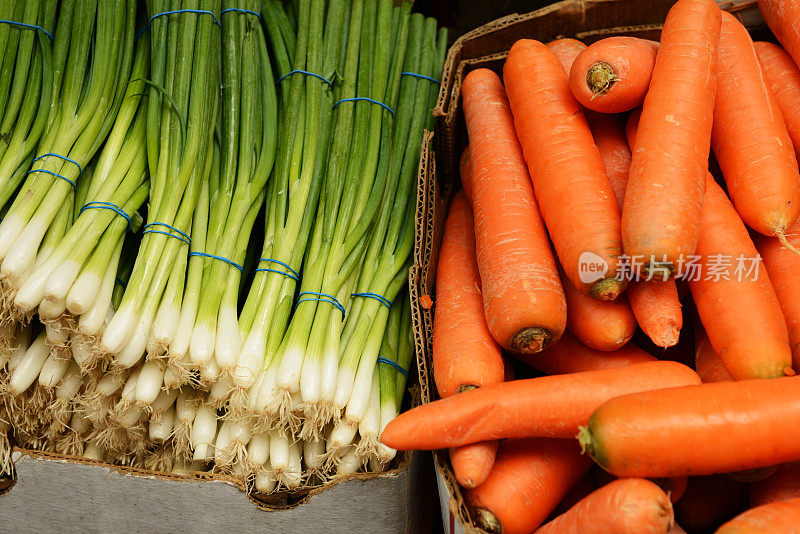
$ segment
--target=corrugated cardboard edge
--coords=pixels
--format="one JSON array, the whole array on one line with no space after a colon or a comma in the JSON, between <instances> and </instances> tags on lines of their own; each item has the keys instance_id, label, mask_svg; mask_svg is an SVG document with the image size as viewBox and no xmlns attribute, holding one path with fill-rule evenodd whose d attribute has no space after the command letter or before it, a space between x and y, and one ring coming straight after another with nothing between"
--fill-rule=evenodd
<instances>
[{"instance_id":1,"label":"corrugated cardboard edge","mask_svg":"<svg viewBox=\"0 0 800 534\"><path fill-rule=\"evenodd\" d=\"M636 0L565 0L525 15L513 14L469 32L457 40L448 52L437 102L433 112L436 119L434 145L423 147L423 159L428 160L424 181L420 185L426 189L420 196L427 210L427 222L417 227L425 235L418 236L420 262L418 294L433 296L435 292L435 274L446 209L453 194L459 186L458 161L467 139L460 107L460 91L463 78L470 70L480 67L490 68L501 74L502 65L511 45L520 38L536 38L545 42L562 37L574 37L588 43L613 35L630 35L657 40L664 17L675 0L654 0L647 2ZM449 509L468 534L485 532L471 522L463 494L454 476L447 451L434 451L436 465L450 494ZM429 402L437 397L431 373L431 355L434 303L431 309L420 308L417 323L424 333L418 349L422 402ZM735 14L750 28L763 26L754 0L721 3L721 7Z\"/></svg>"}]
</instances>

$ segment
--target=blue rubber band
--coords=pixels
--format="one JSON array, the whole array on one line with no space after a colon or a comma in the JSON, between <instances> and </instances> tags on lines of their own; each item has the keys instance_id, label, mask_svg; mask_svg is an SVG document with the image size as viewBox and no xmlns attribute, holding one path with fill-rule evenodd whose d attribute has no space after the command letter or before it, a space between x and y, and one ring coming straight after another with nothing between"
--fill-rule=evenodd
<instances>
[{"instance_id":1,"label":"blue rubber band","mask_svg":"<svg viewBox=\"0 0 800 534\"><path fill-rule=\"evenodd\" d=\"M345 309L334 296L328 294L308 291L303 291L297 297L301 297L304 295L314 295L314 297L305 298L301 298L295 303L294 308L296 309L299 304L305 301L317 301L330 303L340 311L342 315L342 321L345 317Z\"/></svg>"},{"instance_id":2,"label":"blue rubber band","mask_svg":"<svg viewBox=\"0 0 800 534\"><path fill-rule=\"evenodd\" d=\"M55 157L73 164L78 167L79 173L79 178L82 174L82 168L80 164L76 161L68 157L53 153L48 153L38 156L32 160L32 163L47 157Z\"/></svg>"},{"instance_id":3,"label":"blue rubber band","mask_svg":"<svg viewBox=\"0 0 800 534\"><path fill-rule=\"evenodd\" d=\"M276 84L278 84L283 80L288 77L295 74L304 74L310 76L315 77L323 81L333 89L333 85L332 81L318 74L308 71L300 69L290 71L290 72L282 76L277 80Z\"/></svg>"},{"instance_id":4,"label":"blue rubber band","mask_svg":"<svg viewBox=\"0 0 800 534\"><path fill-rule=\"evenodd\" d=\"M394 118L394 111L387 105L379 101L370 98L364 97L355 97L353 98L348 98L342 99L337 102L333 105L333 108L344 102L355 101L366 101L380 106L387 110Z\"/></svg>"},{"instance_id":5,"label":"blue rubber band","mask_svg":"<svg viewBox=\"0 0 800 534\"><path fill-rule=\"evenodd\" d=\"M30 174L38 172L46 173L61 179L70 184L75 192L77 192L77 187L75 183L71 180L57 173L48 170L42 169L34 169L36 170L31 170L26 174Z\"/></svg>"},{"instance_id":6,"label":"blue rubber band","mask_svg":"<svg viewBox=\"0 0 800 534\"><path fill-rule=\"evenodd\" d=\"M440 81L432 77L417 73L411 72L401 72L401 76L409 76L430 81L436 84L440 85L441 83Z\"/></svg>"},{"instance_id":7,"label":"blue rubber band","mask_svg":"<svg viewBox=\"0 0 800 534\"><path fill-rule=\"evenodd\" d=\"M54 40L53 35L49 32L43 28L39 26L25 23L2 19L0 19L0 23L4 23L21 27L40 31L46 35L53 43Z\"/></svg>"},{"instance_id":8,"label":"blue rubber band","mask_svg":"<svg viewBox=\"0 0 800 534\"><path fill-rule=\"evenodd\" d=\"M281 261L273 259L267 258L259 258L259 263L263 262L274 263L282 266L290 272L285 272L277 269L265 268L257 268L254 272L272 272L280 274L293 279L296 281L299 281L299 274L294 270L287 264Z\"/></svg>"},{"instance_id":9,"label":"blue rubber band","mask_svg":"<svg viewBox=\"0 0 800 534\"><path fill-rule=\"evenodd\" d=\"M190 252L189 257L197 256L202 257L219 260L224 262L232 266L240 271L243 271L243 267L240 265L228 259L221 256L218 256L202 252Z\"/></svg>"},{"instance_id":10,"label":"blue rubber band","mask_svg":"<svg viewBox=\"0 0 800 534\"><path fill-rule=\"evenodd\" d=\"M118 206L109 202L93 201L85 204L79 211L79 215L88 209L103 209L112 211L126 220L128 228L131 231L132 223L130 216Z\"/></svg>"},{"instance_id":11,"label":"blue rubber band","mask_svg":"<svg viewBox=\"0 0 800 534\"><path fill-rule=\"evenodd\" d=\"M375 293L369 292L363 292L359 293L352 293L351 296L353 297L357 297L370 298L379 301L380 303L388 308L391 308L392 302L381 295Z\"/></svg>"},{"instance_id":12,"label":"blue rubber band","mask_svg":"<svg viewBox=\"0 0 800 534\"><path fill-rule=\"evenodd\" d=\"M249 14L257 16L260 20L262 18L261 14L257 12L250 10L239 8L228 8L223 10L222 10L220 14L224 14L227 12L237 12L245 14Z\"/></svg>"},{"instance_id":13,"label":"blue rubber band","mask_svg":"<svg viewBox=\"0 0 800 534\"><path fill-rule=\"evenodd\" d=\"M140 29L135 35L134 42L137 42L141 35L150 30L150 26L149 25Z\"/></svg>"},{"instance_id":14,"label":"blue rubber band","mask_svg":"<svg viewBox=\"0 0 800 534\"><path fill-rule=\"evenodd\" d=\"M127 287L127 284L120 278L117 276L115 279L116 283L122 287L124 289L128 288Z\"/></svg>"},{"instance_id":15,"label":"blue rubber band","mask_svg":"<svg viewBox=\"0 0 800 534\"><path fill-rule=\"evenodd\" d=\"M144 228L143 235L149 233L153 233L165 235L179 240L187 244L191 243L190 236L176 228L165 223L157 222L153 222L145 225ZM179 235L159 230L152 229L152 227L164 227L181 235Z\"/></svg>"},{"instance_id":16,"label":"blue rubber band","mask_svg":"<svg viewBox=\"0 0 800 534\"><path fill-rule=\"evenodd\" d=\"M221 25L215 14L211 11L206 10L190 9L181 9L179 10L167 11L155 14L149 19L149 23L152 24L153 20L159 17L167 15L182 13L189 13L206 14L211 15L216 25L221 28Z\"/></svg>"},{"instance_id":17,"label":"blue rubber band","mask_svg":"<svg viewBox=\"0 0 800 534\"><path fill-rule=\"evenodd\" d=\"M409 375L407 370L394 361L383 357L377 357L377 363L382 363L387 364L393 367L402 374L408 379Z\"/></svg>"}]
</instances>

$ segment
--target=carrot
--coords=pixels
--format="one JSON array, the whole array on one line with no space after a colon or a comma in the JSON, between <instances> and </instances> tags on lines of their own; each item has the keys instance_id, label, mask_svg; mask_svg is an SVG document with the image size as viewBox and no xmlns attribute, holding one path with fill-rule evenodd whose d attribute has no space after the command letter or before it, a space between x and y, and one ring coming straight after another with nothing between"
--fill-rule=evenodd
<instances>
[{"instance_id":1,"label":"carrot","mask_svg":"<svg viewBox=\"0 0 800 534\"><path fill-rule=\"evenodd\" d=\"M631 153L626 140L625 126L620 115L612 115L599 113L587 110L585 114L594 142L598 149L619 207L623 204L631 160Z\"/></svg>"},{"instance_id":2,"label":"carrot","mask_svg":"<svg viewBox=\"0 0 800 534\"><path fill-rule=\"evenodd\" d=\"M771 503L783 501L796 498L800 498L800 462L793 462L780 465L776 472L764 480L752 483L749 487L750 493L750 505L753 507Z\"/></svg>"},{"instance_id":3,"label":"carrot","mask_svg":"<svg viewBox=\"0 0 800 534\"><path fill-rule=\"evenodd\" d=\"M613 300L623 291L625 282L617 278L619 258L622 253L620 230L620 213L600 155L579 105L570 92L566 75L559 61L547 47L538 41L523 39L512 46L503 69L504 80L517 131L541 213L561 264L568 277L579 290L601 300Z\"/></svg>"},{"instance_id":4,"label":"carrot","mask_svg":"<svg viewBox=\"0 0 800 534\"><path fill-rule=\"evenodd\" d=\"M586 424L593 410L609 399L631 392L700 383L699 377L689 367L673 362L648 362L617 368L520 380L487 386L417 407L400 415L387 426L381 438L386 445L396 449L436 449L463 445L493 439L531 437L574 437L579 425Z\"/></svg>"},{"instance_id":5,"label":"carrot","mask_svg":"<svg viewBox=\"0 0 800 534\"><path fill-rule=\"evenodd\" d=\"M562 38L550 42L546 44L547 48L558 58L567 74L568 74L575 59L583 50L587 48L585 44L578 40L569 38Z\"/></svg>"},{"instance_id":6,"label":"carrot","mask_svg":"<svg viewBox=\"0 0 800 534\"><path fill-rule=\"evenodd\" d=\"M669 531L668 530L668 534L686 534L686 531L680 527L677 523L673 523L673 524Z\"/></svg>"},{"instance_id":7,"label":"carrot","mask_svg":"<svg viewBox=\"0 0 800 534\"><path fill-rule=\"evenodd\" d=\"M726 476L731 479L739 482L748 483L759 482L771 476L777 469L777 465L770 466L761 468L749 469L727 473Z\"/></svg>"},{"instance_id":8,"label":"carrot","mask_svg":"<svg viewBox=\"0 0 800 534\"><path fill-rule=\"evenodd\" d=\"M440 396L447 397L463 390L503 381L503 361L501 351L488 329L484 316L480 280L476 256L473 220L470 206L463 192L459 192L453 199L445 226L437 270L437 304L434 318L432 355L434 380Z\"/></svg>"},{"instance_id":9,"label":"carrot","mask_svg":"<svg viewBox=\"0 0 800 534\"><path fill-rule=\"evenodd\" d=\"M792 59L780 46L767 42L755 42L753 44L767 84L780 110L790 137L793 143L796 157L800 159L800 108L797 104L800 100L800 72Z\"/></svg>"},{"instance_id":10,"label":"carrot","mask_svg":"<svg viewBox=\"0 0 800 534\"><path fill-rule=\"evenodd\" d=\"M767 534L779 533L784 534L800 534L800 498L788 500L772 503L753 508L736 517L723 525L717 530L715 534L756 534L760 533Z\"/></svg>"},{"instance_id":11,"label":"carrot","mask_svg":"<svg viewBox=\"0 0 800 534\"><path fill-rule=\"evenodd\" d=\"M591 110L604 113L618 113L627 111L641 105L648 90L659 45L657 42L628 36L614 36L597 41L581 52L575 59L569 72L569 80L571 91L580 104Z\"/></svg>"},{"instance_id":12,"label":"carrot","mask_svg":"<svg viewBox=\"0 0 800 534\"><path fill-rule=\"evenodd\" d=\"M795 64L800 64L800 38L797 33L796 24L798 19L800 19L800 3L796 0L758 0L758 8L762 15L764 20L783 47L793 59Z\"/></svg>"},{"instance_id":13,"label":"carrot","mask_svg":"<svg viewBox=\"0 0 800 534\"><path fill-rule=\"evenodd\" d=\"M632 280L627 289L628 302L639 326L656 345L663 348L675 345L678 341L683 322L680 303L674 281L653 280L645 281ZM626 137L626 131L618 117L597 113L587 113L587 118L596 144L600 152L608 176L620 206L622 207L629 174L631 158ZM628 128L638 128L638 112L632 112L628 124Z\"/></svg>"},{"instance_id":14,"label":"carrot","mask_svg":"<svg viewBox=\"0 0 800 534\"><path fill-rule=\"evenodd\" d=\"M671 527L673 520L673 510L669 498L658 486L647 480L633 478L617 480L595 491L575 505L567 512L536 530L537 534L557 534L567 532L579 532L583 534L626 533L636 534L647 533L666 533Z\"/></svg>"},{"instance_id":15,"label":"carrot","mask_svg":"<svg viewBox=\"0 0 800 534\"><path fill-rule=\"evenodd\" d=\"M472 165L470 157L470 150L468 145L464 150L460 159L459 165L462 187L468 201L471 206L472 198L471 191L472 185L471 181L472 173Z\"/></svg>"},{"instance_id":16,"label":"carrot","mask_svg":"<svg viewBox=\"0 0 800 534\"><path fill-rule=\"evenodd\" d=\"M537 352L559 339L566 326L566 305L547 235L539 213L530 180L514 128L511 111L499 78L489 69L478 69L467 74L462 87L464 110L469 138L473 173L471 178L478 263L483 292L484 312L490 332L496 341L513 352Z\"/></svg>"},{"instance_id":17,"label":"carrot","mask_svg":"<svg viewBox=\"0 0 800 534\"><path fill-rule=\"evenodd\" d=\"M687 488L682 499L675 504L675 520L679 523L689 532L693 534L711 533L724 522L732 518L745 509L747 502L747 485L728 480L723 476L710 476L708 477L690 477Z\"/></svg>"},{"instance_id":18,"label":"carrot","mask_svg":"<svg viewBox=\"0 0 800 534\"><path fill-rule=\"evenodd\" d=\"M504 442L500 446L494 468L484 484L466 492L466 498L471 507L472 516L480 526L490 533L515 534L527 534L539 526L546 518L568 491L589 469L590 463L571 442L557 439L523 439Z\"/></svg>"},{"instance_id":19,"label":"carrot","mask_svg":"<svg viewBox=\"0 0 800 534\"><path fill-rule=\"evenodd\" d=\"M749 380L737 382L721 382L644 392L613 398L598 408L592 415L587 426L580 429L579 440L586 451L606 470L618 476L637 477L669 477L729 472L758 468L800 459L800 376L764 380Z\"/></svg>"},{"instance_id":20,"label":"carrot","mask_svg":"<svg viewBox=\"0 0 800 534\"><path fill-rule=\"evenodd\" d=\"M744 225L725 194L709 174L701 222L701 236L696 251L700 268L689 280L689 286L699 315L714 351L718 354L734 379L783 377L785 370L791 370L791 353L786 325L776 294L764 269L754 269L758 264L758 253Z\"/></svg>"},{"instance_id":21,"label":"carrot","mask_svg":"<svg viewBox=\"0 0 800 534\"><path fill-rule=\"evenodd\" d=\"M661 35L661 42L648 92L644 104L632 157L631 170L622 213L622 234L625 252L629 257L642 259L644 272L653 271L659 274L658 278L680 274L679 259L693 254L700 234L699 227L708 161L715 89L714 67L720 22L720 9L714 0L679 0L669 11Z\"/></svg>"},{"instance_id":22,"label":"carrot","mask_svg":"<svg viewBox=\"0 0 800 534\"><path fill-rule=\"evenodd\" d=\"M517 358L535 369L550 375L572 373L619 367L640 363L657 361L654 357L635 345L630 343L614 351L602 351L590 348L582 343L570 333L566 332L558 343L535 355L518 355Z\"/></svg>"},{"instance_id":23,"label":"carrot","mask_svg":"<svg viewBox=\"0 0 800 534\"><path fill-rule=\"evenodd\" d=\"M483 484L490 473L494 464L498 446L498 440L485 441L449 449L450 458L454 473L459 484L465 488L474 488Z\"/></svg>"},{"instance_id":24,"label":"carrot","mask_svg":"<svg viewBox=\"0 0 800 534\"><path fill-rule=\"evenodd\" d=\"M581 293L561 271L561 279L567 302L567 328L586 345L597 350L612 351L620 348L630 340L636 329L636 320L624 295L613 301L600 301Z\"/></svg>"},{"instance_id":25,"label":"carrot","mask_svg":"<svg viewBox=\"0 0 800 534\"><path fill-rule=\"evenodd\" d=\"M703 383L733 381L733 377L730 374L717 353L713 350L704 329L698 324L695 329L695 368Z\"/></svg>"},{"instance_id":26,"label":"carrot","mask_svg":"<svg viewBox=\"0 0 800 534\"><path fill-rule=\"evenodd\" d=\"M800 298L796 295L800 294L800 279L797 275L797 270L800 266L800 258L782 245L778 239L773 237L757 236L755 242L763 262L763 267L768 275L776 294L781 307L788 331L794 369L800 372ZM795 247L800 246L800 220L789 229L785 238Z\"/></svg>"},{"instance_id":27,"label":"carrot","mask_svg":"<svg viewBox=\"0 0 800 534\"><path fill-rule=\"evenodd\" d=\"M717 60L717 86L711 144L727 184L728 192L740 216L748 226L765 235L776 235L782 238L788 227L795 222L800 214L800 176L793 146L779 108L766 83L749 33L733 15L723 11Z\"/></svg>"}]
</instances>

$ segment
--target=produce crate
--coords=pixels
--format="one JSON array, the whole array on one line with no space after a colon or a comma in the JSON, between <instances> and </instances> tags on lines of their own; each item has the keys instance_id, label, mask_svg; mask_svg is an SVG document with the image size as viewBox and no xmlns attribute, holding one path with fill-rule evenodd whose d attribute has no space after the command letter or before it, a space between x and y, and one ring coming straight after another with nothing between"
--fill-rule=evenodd
<instances>
[{"instance_id":1,"label":"produce crate","mask_svg":"<svg viewBox=\"0 0 800 534\"><path fill-rule=\"evenodd\" d=\"M423 146L418 212L425 215L418 218L415 272L412 272L412 315L418 339L418 365L423 403L438 398L432 376L431 359L436 267L448 203L459 186L458 161L467 141L461 102L461 85L465 75L472 69L486 67L502 75L502 65L512 44L523 37L547 42L562 37L573 37L589 43L614 35L627 35L658 40L663 20L675 0L566 0L524 15L513 14L476 29L460 37L449 50L442 77L442 84L434 114L437 120L434 141ZM448 451L435 451L434 456L441 485L447 488L450 516L444 520L445 532L458 532L461 526L467 533L484 532L470 520L469 512L450 465ZM753 1L719 2L723 8L737 15L757 38L770 35Z\"/></svg>"},{"instance_id":2,"label":"produce crate","mask_svg":"<svg viewBox=\"0 0 800 534\"><path fill-rule=\"evenodd\" d=\"M238 480L222 475L176 476L35 452L17 450L14 454L18 478L11 488L0 485L0 532L22 534L52 531L68 534L91 532L273 532L302 534L311 530L365 534L377 532L414 534L431 531L436 515L434 489L428 487L433 478L430 456L417 453L404 456L398 467L383 474L358 474L306 491L261 498L255 495L244 496Z\"/></svg>"}]
</instances>

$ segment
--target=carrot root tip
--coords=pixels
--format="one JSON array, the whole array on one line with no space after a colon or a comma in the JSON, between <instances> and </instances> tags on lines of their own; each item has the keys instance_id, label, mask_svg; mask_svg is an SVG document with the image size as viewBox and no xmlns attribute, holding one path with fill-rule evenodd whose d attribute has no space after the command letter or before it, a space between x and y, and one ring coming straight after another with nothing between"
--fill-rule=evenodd
<instances>
[{"instance_id":1,"label":"carrot root tip","mask_svg":"<svg viewBox=\"0 0 800 534\"><path fill-rule=\"evenodd\" d=\"M622 281L614 277L602 279L596 282L590 287L590 292L593 297L599 300L608 301L613 301L621 294L624 289L624 286Z\"/></svg>"},{"instance_id":2,"label":"carrot root tip","mask_svg":"<svg viewBox=\"0 0 800 534\"><path fill-rule=\"evenodd\" d=\"M503 530L502 524L495 514L486 508L480 507L474 507L473 511L477 523L486 531L492 534L502 534Z\"/></svg>"},{"instance_id":3,"label":"carrot root tip","mask_svg":"<svg viewBox=\"0 0 800 534\"><path fill-rule=\"evenodd\" d=\"M666 281L671 279L676 274L674 265L670 262L661 262L653 261L646 264L642 267L643 274L650 279L658 281Z\"/></svg>"},{"instance_id":4,"label":"carrot root tip","mask_svg":"<svg viewBox=\"0 0 800 534\"><path fill-rule=\"evenodd\" d=\"M610 64L603 62L598 62L591 65L587 71L586 80L587 85L592 92L592 99L599 95L609 92L614 83L619 80L616 72Z\"/></svg>"},{"instance_id":5,"label":"carrot root tip","mask_svg":"<svg viewBox=\"0 0 800 534\"><path fill-rule=\"evenodd\" d=\"M783 246L795 254L800 255L800 250L790 243L783 232L776 232L775 235L778 239L782 246Z\"/></svg>"},{"instance_id":6,"label":"carrot root tip","mask_svg":"<svg viewBox=\"0 0 800 534\"><path fill-rule=\"evenodd\" d=\"M527 327L515 334L510 340L509 347L513 352L522 353L537 353L544 349L552 341L553 337L549 331L540 327Z\"/></svg>"}]
</instances>

